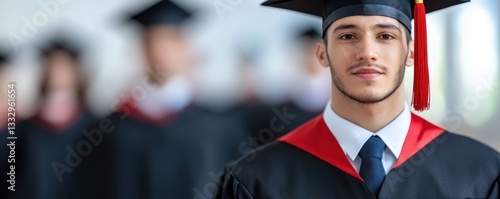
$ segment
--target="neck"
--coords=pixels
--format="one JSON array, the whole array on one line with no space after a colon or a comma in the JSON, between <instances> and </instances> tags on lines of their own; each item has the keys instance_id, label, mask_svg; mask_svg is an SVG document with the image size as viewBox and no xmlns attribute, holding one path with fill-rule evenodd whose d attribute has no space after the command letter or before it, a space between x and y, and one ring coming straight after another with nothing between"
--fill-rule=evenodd
<instances>
[{"instance_id":1,"label":"neck","mask_svg":"<svg viewBox=\"0 0 500 199\"><path fill-rule=\"evenodd\" d=\"M167 83L170 78L163 78L157 77L150 75L147 80L148 80L148 84L149 83L154 86L154 87L159 88L166 84L167 84Z\"/></svg>"},{"instance_id":2,"label":"neck","mask_svg":"<svg viewBox=\"0 0 500 199\"><path fill-rule=\"evenodd\" d=\"M58 92L53 92L47 94L41 107L40 114L41 118L50 123L57 126L61 126L67 124L77 116L79 112L80 105L78 101L77 95L73 92L69 91L60 91Z\"/></svg>"},{"instance_id":3,"label":"neck","mask_svg":"<svg viewBox=\"0 0 500 199\"><path fill-rule=\"evenodd\" d=\"M161 88L170 83L171 80L176 78L179 77L190 79L192 77L188 74L179 72L173 72L171 73L167 76L159 76L158 74L154 74L148 71L147 81L153 86L154 86L157 88Z\"/></svg>"},{"instance_id":4,"label":"neck","mask_svg":"<svg viewBox=\"0 0 500 199\"><path fill-rule=\"evenodd\" d=\"M355 101L337 91L332 91L332 99L331 108L341 117L371 132L375 133L384 127L396 118L404 109L405 104L402 86L395 93L383 101L376 103L368 104Z\"/></svg>"}]
</instances>

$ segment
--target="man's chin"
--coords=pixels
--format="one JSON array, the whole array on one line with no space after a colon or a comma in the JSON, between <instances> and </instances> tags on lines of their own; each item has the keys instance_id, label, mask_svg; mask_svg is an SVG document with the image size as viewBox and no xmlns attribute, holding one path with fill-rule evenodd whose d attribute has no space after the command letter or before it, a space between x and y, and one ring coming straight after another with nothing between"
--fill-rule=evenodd
<instances>
[{"instance_id":1,"label":"man's chin","mask_svg":"<svg viewBox=\"0 0 500 199\"><path fill-rule=\"evenodd\" d=\"M364 96L360 96L350 95L349 98L359 103L366 104L372 104L377 103L383 100L383 98L381 97Z\"/></svg>"},{"instance_id":2,"label":"man's chin","mask_svg":"<svg viewBox=\"0 0 500 199\"><path fill-rule=\"evenodd\" d=\"M380 102L386 99L391 96L390 92L377 92L367 91L365 90L364 92L352 93L343 93L345 94L351 99L360 103L365 104L375 104Z\"/></svg>"}]
</instances>

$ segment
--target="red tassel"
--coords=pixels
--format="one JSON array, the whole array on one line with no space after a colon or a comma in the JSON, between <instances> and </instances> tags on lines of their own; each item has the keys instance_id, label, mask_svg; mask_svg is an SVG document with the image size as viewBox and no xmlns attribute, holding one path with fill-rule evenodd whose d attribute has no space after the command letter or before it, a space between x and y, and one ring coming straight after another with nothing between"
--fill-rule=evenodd
<instances>
[{"instance_id":1,"label":"red tassel","mask_svg":"<svg viewBox=\"0 0 500 199\"><path fill-rule=\"evenodd\" d=\"M417 0L414 8L415 38L415 50L414 79L413 90L412 105L416 111L422 111L430 109L430 94L429 79L428 62L427 43L426 20L426 14L425 7L422 0Z\"/></svg>"}]
</instances>

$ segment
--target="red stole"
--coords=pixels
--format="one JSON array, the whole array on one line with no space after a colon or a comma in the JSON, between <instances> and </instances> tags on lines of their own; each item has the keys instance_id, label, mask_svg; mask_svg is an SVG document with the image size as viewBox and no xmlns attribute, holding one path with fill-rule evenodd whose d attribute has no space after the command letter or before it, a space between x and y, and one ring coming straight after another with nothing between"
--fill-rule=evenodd
<instances>
[{"instance_id":1,"label":"red stole","mask_svg":"<svg viewBox=\"0 0 500 199\"><path fill-rule=\"evenodd\" d=\"M119 110L123 115L125 117L131 117L137 120L157 126L164 126L172 123L179 113L169 113L162 116L163 117L155 118L151 117L144 113L140 110L138 109L136 104L133 100L129 99L130 100L126 100L124 104L119 108Z\"/></svg>"},{"instance_id":2,"label":"red stole","mask_svg":"<svg viewBox=\"0 0 500 199\"><path fill-rule=\"evenodd\" d=\"M323 119L323 114L313 119L286 135L278 139L278 141L285 142L303 150L325 161L357 179L362 180L348 159L348 158L336 139L330 131ZM444 130L430 123L418 116L412 113L409 131L404 142L400 156L393 168L395 168L399 166L419 151L425 146L445 131Z\"/></svg>"}]
</instances>

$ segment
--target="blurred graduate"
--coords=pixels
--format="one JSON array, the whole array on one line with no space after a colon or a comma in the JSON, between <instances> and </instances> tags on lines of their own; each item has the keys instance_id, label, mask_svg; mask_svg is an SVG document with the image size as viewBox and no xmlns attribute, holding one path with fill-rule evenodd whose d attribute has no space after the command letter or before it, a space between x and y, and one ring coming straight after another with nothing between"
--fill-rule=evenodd
<instances>
[{"instance_id":1,"label":"blurred graduate","mask_svg":"<svg viewBox=\"0 0 500 199\"><path fill-rule=\"evenodd\" d=\"M16 142L16 192L9 191L4 198L28 198L47 199L70 198L70 188L75 186L74 176L61 172L65 169L60 165L65 163L67 152L66 147L75 145L83 129L94 122L94 118L87 108L86 103L86 77L83 71L82 58L84 49L73 35L58 33L40 45L39 53L42 75L39 90L40 96L36 112L34 116L16 125L16 134L18 138Z\"/></svg>"},{"instance_id":2,"label":"blurred graduate","mask_svg":"<svg viewBox=\"0 0 500 199\"><path fill-rule=\"evenodd\" d=\"M291 57L296 58L296 64L298 62L296 75L292 77L294 81L290 85L288 100L279 106L287 109L288 113L294 114L295 116L285 128L279 137L293 130L309 120L315 117L322 112L330 97L330 78L328 68L322 67L317 59L315 53L317 44L322 41L321 34L317 28L311 25L300 28L293 38L295 45L295 51L290 53L298 53Z\"/></svg>"},{"instance_id":3,"label":"blurred graduate","mask_svg":"<svg viewBox=\"0 0 500 199\"><path fill-rule=\"evenodd\" d=\"M259 85L259 79L258 58L263 50L257 49L261 47L255 43L244 42L238 46L238 59L237 72L239 83L239 87L238 92L233 93L237 98L236 102L226 113L239 120L243 128L250 137L251 142L242 150L245 150L257 147L274 139L274 135L271 135L268 130L264 133L267 135L263 137L264 131L263 129L269 128L270 121L274 117L273 108L275 108L262 97L262 89Z\"/></svg>"},{"instance_id":4,"label":"blurred graduate","mask_svg":"<svg viewBox=\"0 0 500 199\"><path fill-rule=\"evenodd\" d=\"M205 190L216 181L226 164L240 155L237 150L239 144L244 138L237 121L224 115L213 112L192 102L195 94L191 72L194 68L195 60L189 43L189 39L184 29L186 23L190 20L192 13L170 1L159 1L129 17L128 23L139 23L141 32L139 37L144 60L146 80L143 88L145 92L138 94L131 91L118 110L106 118L112 123L113 130L103 136L102 141L83 162L83 166L77 169L86 185L79 189L81 198L181 198L208 197L214 193Z\"/></svg>"},{"instance_id":5,"label":"blurred graduate","mask_svg":"<svg viewBox=\"0 0 500 199\"><path fill-rule=\"evenodd\" d=\"M305 26L298 29L291 39L293 43L290 53L297 53L292 56L297 67L290 71L296 71L292 77L293 81L288 87L287 95L284 102L272 103L268 101L263 97L262 88L259 87L259 82L258 57L262 51L255 43L240 46L240 56L239 75L241 82L240 100L229 112L242 120L245 128L254 141L250 143L255 147L269 143L282 136L321 113L329 98L330 89L329 84L330 79L328 70L320 65L315 55L315 48L317 43L321 41L321 36L317 29L311 26ZM278 125L273 122L275 117L282 118L284 114L286 118L283 122L283 125Z\"/></svg>"}]
</instances>

